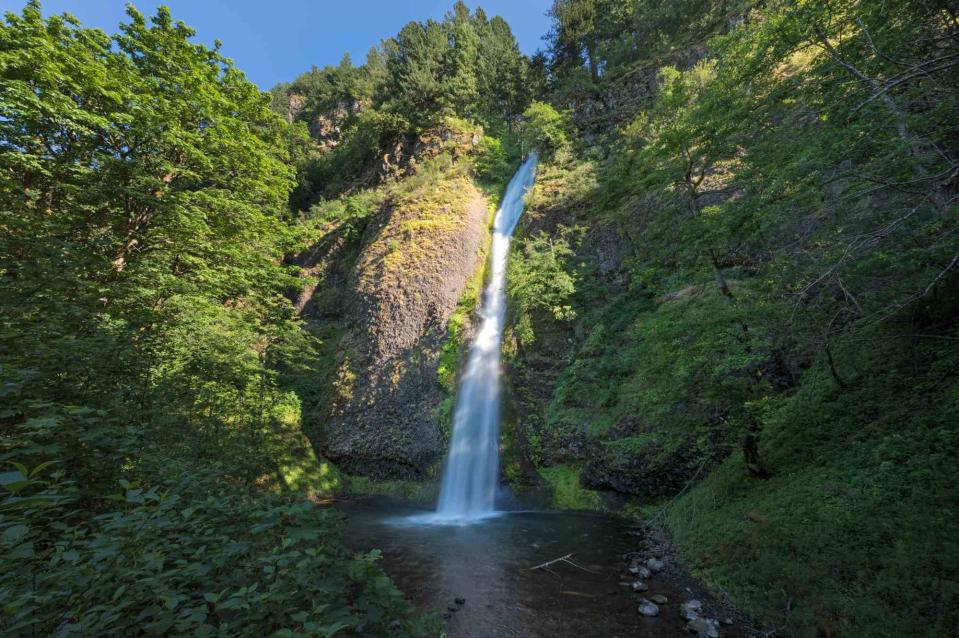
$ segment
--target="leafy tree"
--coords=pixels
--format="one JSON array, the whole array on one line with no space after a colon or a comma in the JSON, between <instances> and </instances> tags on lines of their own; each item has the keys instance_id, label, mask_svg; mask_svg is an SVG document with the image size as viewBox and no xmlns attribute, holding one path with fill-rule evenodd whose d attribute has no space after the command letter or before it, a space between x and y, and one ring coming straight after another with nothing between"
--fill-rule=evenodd
<instances>
[{"instance_id":1,"label":"leafy tree","mask_svg":"<svg viewBox=\"0 0 959 638\"><path fill-rule=\"evenodd\" d=\"M565 236L554 240L543 232L532 237L522 240L510 259L507 289L512 305L518 339L522 345L531 345L534 337L530 313L537 310L548 312L554 319L568 321L574 319L576 315L569 302L575 290L575 274L570 271L569 260L575 254Z\"/></svg>"},{"instance_id":2,"label":"leafy tree","mask_svg":"<svg viewBox=\"0 0 959 638\"><path fill-rule=\"evenodd\" d=\"M42 17L38 2L30 2L20 15L8 14L0 32L0 266L5 286L0 288L0 537L3 572L11 575L0 594L4 610L0 629L6 636L45 633L123 634L136 630L197 634L291 631L312 635L361 626L382 634L394 613L403 633L418 623L368 558L349 559L339 547L330 515L286 503L263 488L286 489L280 466L298 435L299 397L280 387L277 370L302 367L312 348L286 295L302 285L296 271L282 264L282 255L294 245L295 231L287 222L287 198L295 181L290 152L303 153L303 126L291 127L271 109L271 96L263 94L217 51L192 42L194 32L161 7L151 21L131 7L116 36L84 28L71 16Z\"/></svg>"},{"instance_id":3,"label":"leafy tree","mask_svg":"<svg viewBox=\"0 0 959 638\"><path fill-rule=\"evenodd\" d=\"M568 133L570 127L568 117L547 103L534 101L523 113L523 119L519 131L519 135L524 151L538 150L547 160L558 152L569 148L570 144Z\"/></svg>"}]
</instances>

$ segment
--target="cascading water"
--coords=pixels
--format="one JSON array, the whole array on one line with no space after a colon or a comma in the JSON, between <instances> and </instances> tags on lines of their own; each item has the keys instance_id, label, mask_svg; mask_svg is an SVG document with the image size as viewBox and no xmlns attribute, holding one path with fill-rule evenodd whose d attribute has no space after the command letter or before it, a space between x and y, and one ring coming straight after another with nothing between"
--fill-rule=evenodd
<instances>
[{"instance_id":1,"label":"cascading water","mask_svg":"<svg viewBox=\"0 0 959 638\"><path fill-rule=\"evenodd\" d=\"M494 499L497 486L500 413L500 353L506 301L505 294L506 267L511 236L523 210L525 194L533 182L537 158L532 152L510 181L494 220L491 253L492 274L486 290L481 311L481 327L471 348L466 369L460 383L454 418L453 434L434 521L465 521L486 517L494 512Z\"/></svg>"}]
</instances>

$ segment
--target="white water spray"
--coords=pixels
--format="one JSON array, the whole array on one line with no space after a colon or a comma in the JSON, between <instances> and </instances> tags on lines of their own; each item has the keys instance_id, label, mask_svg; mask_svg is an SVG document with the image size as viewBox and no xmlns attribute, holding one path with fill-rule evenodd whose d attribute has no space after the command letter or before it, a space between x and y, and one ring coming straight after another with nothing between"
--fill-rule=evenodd
<instances>
[{"instance_id":1,"label":"white water spray","mask_svg":"<svg viewBox=\"0 0 959 638\"><path fill-rule=\"evenodd\" d=\"M434 522L465 522L494 514L494 499L497 488L500 411L500 353L506 301L505 289L506 269L511 235L523 210L525 193L533 183L537 158L532 152L510 181L494 220L491 253L492 274L485 293L481 310L482 324L471 349L466 369L460 383L454 417L454 429L436 513L431 517Z\"/></svg>"}]
</instances>

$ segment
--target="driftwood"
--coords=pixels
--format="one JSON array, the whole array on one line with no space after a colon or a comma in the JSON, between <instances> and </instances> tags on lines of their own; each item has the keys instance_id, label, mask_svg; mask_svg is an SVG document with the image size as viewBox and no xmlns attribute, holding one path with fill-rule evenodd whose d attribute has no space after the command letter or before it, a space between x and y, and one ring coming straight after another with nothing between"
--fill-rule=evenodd
<instances>
[{"instance_id":1,"label":"driftwood","mask_svg":"<svg viewBox=\"0 0 959 638\"><path fill-rule=\"evenodd\" d=\"M576 561L570 560L574 553L570 553L563 556L529 568L531 570L547 569L551 566L558 563L565 563L584 571L592 573L591 570L585 568L575 562Z\"/></svg>"}]
</instances>

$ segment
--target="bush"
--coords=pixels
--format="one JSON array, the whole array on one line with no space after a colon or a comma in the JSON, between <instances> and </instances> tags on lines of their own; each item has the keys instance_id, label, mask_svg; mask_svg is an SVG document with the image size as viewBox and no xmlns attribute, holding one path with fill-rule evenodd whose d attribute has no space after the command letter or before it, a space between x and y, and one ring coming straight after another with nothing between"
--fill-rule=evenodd
<instances>
[{"instance_id":1,"label":"bush","mask_svg":"<svg viewBox=\"0 0 959 638\"><path fill-rule=\"evenodd\" d=\"M546 159L552 158L557 152L568 149L570 145L569 134L571 127L568 116L558 111L549 104L534 101L523 113L523 118L519 132L523 151L537 150Z\"/></svg>"},{"instance_id":2,"label":"bush","mask_svg":"<svg viewBox=\"0 0 959 638\"><path fill-rule=\"evenodd\" d=\"M517 150L511 144L505 143L499 138L485 135L479 142L474 167L479 178L486 182L497 184L508 182L513 173L518 155Z\"/></svg>"},{"instance_id":3,"label":"bush","mask_svg":"<svg viewBox=\"0 0 959 638\"><path fill-rule=\"evenodd\" d=\"M49 468L38 467L5 474L2 507L4 570L7 577L0 595L5 613L0 625L5 635L78 635L330 636L345 628L373 635L426 635L428 627L375 564L378 551L349 555L338 543L338 518L306 501L293 503L226 485L210 492L204 491L217 482L215 476L187 475L145 489L122 480L123 491L106 497L118 506L83 522L75 520L76 489Z\"/></svg>"}]
</instances>

